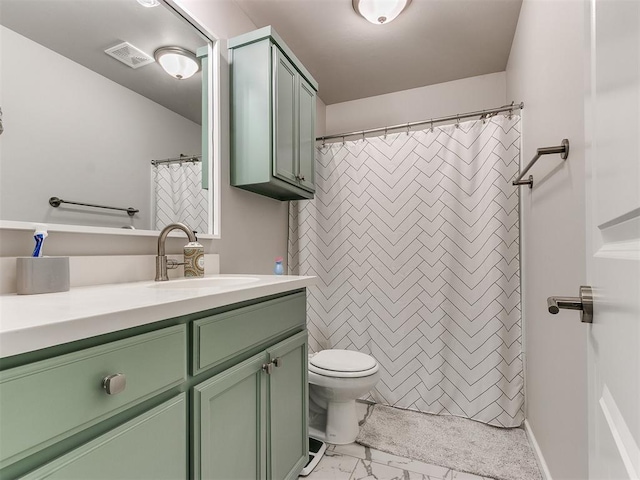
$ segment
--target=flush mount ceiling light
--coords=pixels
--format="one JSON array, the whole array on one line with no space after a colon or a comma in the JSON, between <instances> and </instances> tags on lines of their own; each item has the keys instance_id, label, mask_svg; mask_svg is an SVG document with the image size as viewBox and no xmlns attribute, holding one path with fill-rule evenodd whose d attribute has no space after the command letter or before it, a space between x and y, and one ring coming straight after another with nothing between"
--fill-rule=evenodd
<instances>
[{"instance_id":1,"label":"flush mount ceiling light","mask_svg":"<svg viewBox=\"0 0 640 480\"><path fill-rule=\"evenodd\" d=\"M352 0L354 10L371 23L378 25L386 24L392 21L410 4L411 0Z\"/></svg>"},{"instance_id":2,"label":"flush mount ceiling light","mask_svg":"<svg viewBox=\"0 0 640 480\"><path fill-rule=\"evenodd\" d=\"M159 0L137 0L138 3L143 6L149 8L158 6L160 4Z\"/></svg>"},{"instance_id":3,"label":"flush mount ceiling light","mask_svg":"<svg viewBox=\"0 0 640 480\"><path fill-rule=\"evenodd\" d=\"M194 53L179 47L161 47L154 52L154 56L156 60L167 73L177 79L181 80L189 78L200 70L200 63Z\"/></svg>"}]
</instances>

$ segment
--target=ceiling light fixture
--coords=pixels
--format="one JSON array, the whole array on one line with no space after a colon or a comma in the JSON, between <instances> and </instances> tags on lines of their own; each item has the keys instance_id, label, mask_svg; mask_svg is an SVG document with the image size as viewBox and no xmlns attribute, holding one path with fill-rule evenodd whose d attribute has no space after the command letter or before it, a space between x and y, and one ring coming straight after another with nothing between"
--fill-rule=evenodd
<instances>
[{"instance_id":1,"label":"ceiling light fixture","mask_svg":"<svg viewBox=\"0 0 640 480\"><path fill-rule=\"evenodd\" d=\"M194 53L182 48L181 47L161 47L154 52L154 56L156 60L167 73L177 79L181 80L189 78L200 70L200 63Z\"/></svg>"},{"instance_id":2,"label":"ceiling light fixture","mask_svg":"<svg viewBox=\"0 0 640 480\"><path fill-rule=\"evenodd\" d=\"M388 23L392 21L410 4L411 0L352 0L353 7L356 12L373 24L380 25Z\"/></svg>"},{"instance_id":3,"label":"ceiling light fixture","mask_svg":"<svg viewBox=\"0 0 640 480\"><path fill-rule=\"evenodd\" d=\"M159 0L137 0L138 3L144 7L145 7L149 8L158 6L160 4Z\"/></svg>"}]
</instances>

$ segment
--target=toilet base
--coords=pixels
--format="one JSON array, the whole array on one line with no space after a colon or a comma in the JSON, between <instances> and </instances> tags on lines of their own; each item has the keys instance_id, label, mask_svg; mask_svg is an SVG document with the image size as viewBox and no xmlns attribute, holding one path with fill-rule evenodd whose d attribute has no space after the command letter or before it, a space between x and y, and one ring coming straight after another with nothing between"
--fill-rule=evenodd
<instances>
[{"instance_id":1,"label":"toilet base","mask_svg":"<svg viewBox=\"0 0 640 480\"><path fill-rule=\"evenodd\" d=\"M328 443L339 445L353 443L358 436L359 430L355 400L347 400L349 401L336 402L328 401L325 437Z\"/></svg>"}]
</instances>

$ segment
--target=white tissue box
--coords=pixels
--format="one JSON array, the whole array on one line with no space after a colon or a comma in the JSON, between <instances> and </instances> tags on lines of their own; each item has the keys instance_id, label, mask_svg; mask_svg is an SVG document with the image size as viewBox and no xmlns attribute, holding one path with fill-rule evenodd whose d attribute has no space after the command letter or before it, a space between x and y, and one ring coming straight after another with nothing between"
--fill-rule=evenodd
<instances>
[{"instance_id":1,"label":"white tissue box","mask_svg":"<svg viewBox=\"0 0 640 480\"><path fill-rule=\"evenodd\" d=\"M17 260L17 268L16 272L17 280L17 294L34 294L51 293L68 291L70 288L70 280L69 257L19 257Z\"/></svg>"}]
</instances>

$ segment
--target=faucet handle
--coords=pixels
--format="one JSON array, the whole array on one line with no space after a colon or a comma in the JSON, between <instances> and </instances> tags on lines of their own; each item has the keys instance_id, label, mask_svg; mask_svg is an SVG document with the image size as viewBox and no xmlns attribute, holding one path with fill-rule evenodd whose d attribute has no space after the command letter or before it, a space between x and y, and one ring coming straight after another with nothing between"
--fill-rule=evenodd
<instances>
[{"instance_id":1,"label":"faucet handle","mask_svg":"<svg viewBox=\"0 0 640 480\"><path fill-rule=\"evenodd\" d=\"M178 262L177 260L171 259L167 259L166 263L167 269L174 269L178 268L178 266L187 264L187 262Z\"/></svg>"}]
</instances>

